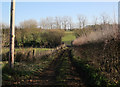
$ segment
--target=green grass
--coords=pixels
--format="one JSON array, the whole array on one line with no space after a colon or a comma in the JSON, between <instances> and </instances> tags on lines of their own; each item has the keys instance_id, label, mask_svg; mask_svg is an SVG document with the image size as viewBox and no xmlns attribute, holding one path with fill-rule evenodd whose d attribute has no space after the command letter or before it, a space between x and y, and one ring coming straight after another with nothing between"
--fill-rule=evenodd
<instances>
[{"instance_id":1,"label":"green grass","mask_svg":"<svg viewBox=\"0 0 120 87\"><path fill-rule=\"evenodd\" d=\"M38 55L41 54L45 54L46 56L45 52L46 54L49 50L53 50L55 49L45 48L15 48L15 61L18 62L22 60L27 61L29 58L29 60L32 59L33 53L33 49L34 51L34 55L36 58L36 59L40 59L39 58ZM9 48L2 48L2 60L4 61L8 61L9 57ZM28 57L28 55L29 55L29 56ZM37 58L37 57L38 57L38 58Z\"/></svg>"},{"instance_id":2,"label":"green grass","mask_svg":"<svg viewBox=\"0 0 120 87\"><path fill-rule=\"evenodd\" d=\"M76 38L73 31L66 31L64 37L63 36L62 40L65 44L70 45L72 40L76 39Z\"/></svg>"},{"instance_id":3,"label":"green grass","mask_svg":"<svg viewBox=\"0 0 120 87\"><path fill-rule=\"evenodd\" d=\"M15 52L24 51L26 51L33 50L33 49L39 52L44 51L53 50L50 48L34 48L30 47L32 48L15 48ZM7 48L3 47L2 50L2 54L9 52L9 48Z\"/></svg>"},{"instance_id":4,"label":"green grass","mask_svg":"<svg viewBox=\"0 0 120 87\"><path fill-rule=\"evenodd\" d=\"M74 40L76 38L73 31L65 31L65 34L63 38L62 37L62 42L63 42L68 45L70 45L72 40ZM33 50L33 49L40 52L43 51L51 50L51 48L35 48L29 47L31 48L15 48L15 52L24 51L26 51ZM9 52L9 47L3 47L2 50L2 54Z\"/></svg>"},{"instance_id":5,"label":"green grass","mask_svg":"<svg viewBox=\"0 0 120 87\"><path fill-rule=\"evenodd\" d=\"M33 78L34 76L38 76L42 71L43 73L43 70L47 67L48 67L49 64L53 61L54 57L52 56L48 56L50 57L44 57L42 58L38 61L32 63L20 62L15 62L14 67L14 69L10 69L8 65L8 62L6 61L2 62L2 73L3 71L2 77L3 81L3 85L8 85L12 84L17 81L19 81L21 84L23 80L27 80Z\"/></svg>"},{"instance_id":6,"label":"green grass","mask_svg":"<svg viewBox=\"0 0 120 87\"><path fill-rule=\"evenodd\" d=\"M79 73L82 73L84 78L85 78L86 84L88 87L90 86L91 87L91 86L102 87L118 87L115 85L118 85L109 81L111 80L109 80L103 75L99 73L99 69L96 68L88 64L87 63L85 60L80 58L81 57L76 57L76 56L72 54L73 57L71 58L72 62L76 68Z\"/></svg>"}]
</instances>

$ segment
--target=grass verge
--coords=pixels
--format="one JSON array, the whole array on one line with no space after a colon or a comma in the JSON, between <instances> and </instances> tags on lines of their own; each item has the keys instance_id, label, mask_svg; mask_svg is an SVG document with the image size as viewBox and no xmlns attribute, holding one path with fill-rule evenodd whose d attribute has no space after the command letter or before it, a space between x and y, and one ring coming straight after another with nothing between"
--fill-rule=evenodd
<instances>
[{"instance_id":1,"label":"grass verge","mask_svg":"<svg viewBox=\"0 0 120 87\"><path fill-rule=\"evenodd\" d=\"M74 56L72 53L72 50L71 53L71 59L72 63L76 68L77 71L83 79L84 80L88 87L119 87L119 83L117 84L114 83L109 80L99 73L99 69L93 68L91 65L87 64L87 62L83 59L82 59L79 57Z\"/></svg>"}]
</instances>

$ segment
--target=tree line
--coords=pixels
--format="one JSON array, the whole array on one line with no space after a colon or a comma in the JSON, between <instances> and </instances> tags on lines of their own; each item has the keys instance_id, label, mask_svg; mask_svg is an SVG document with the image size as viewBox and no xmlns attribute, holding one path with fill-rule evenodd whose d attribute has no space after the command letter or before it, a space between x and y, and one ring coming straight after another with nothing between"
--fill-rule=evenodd
<instances>
[{"instance_id":1,"label":"tree line","mask_svg":"<svg viewBox=\"0 0 120 87\"><path fill-rule=\"evenodd\" d=\"M15 27L22 29L28 28L27 29L33 28L48 29L66 29L64 30L71 29L80 29L84 28L89 25L88 22L88 20L86 16L79 14L81 15L77 15L77 18L76 23L74 22L72 17L68 16L64 16L62 17L58 16L54 17L48 17L40 19L40 22L38 22L34 19L25 20L21 22L20 22L18 26ZM114 17L113 19L108 16L107 14L103 14L99 17L93 17L92 23L93 25L102 24L111 24L116 22L116 18ZM2 28L5 29L6 27L10 27L8 25L4 24L2 24Z\"/></svg>"},{"instance_id":2,"label":"tree line","mask_svg":"<svg viewBox=\"0 0 120 87\"><path fill-rule=\"evenodd\" d=\"M39 23L35 20L34 19L26 20L22 22L20 22L19 26L16 26L15 31L16 31L15 40L15 46L18 47L51 47L55 47L61 44L62 42L62 38L64 35L64 30L74 30L75 34L76 37L85 36L86 36L90 33L94 31L99 31L103 33L104 36L104 31L105 29L109 31L111 28L113 32L115 29L116 31L117 24L115 20L115 19L110 21L110 17L104 14L102 15L101 15L99 19L96 17L94 17L93 23L95 24L91 25L87 25L87 17L83 15L77 15L78 23L74 23L71 17L67 16L61 17L47 17L43 19L41 19ZM6 24L2 24L2 44L3 46L8 47L9 45L9 26ZM112 29L111 27L112 25Z\"/></svg>"}]
</instances>

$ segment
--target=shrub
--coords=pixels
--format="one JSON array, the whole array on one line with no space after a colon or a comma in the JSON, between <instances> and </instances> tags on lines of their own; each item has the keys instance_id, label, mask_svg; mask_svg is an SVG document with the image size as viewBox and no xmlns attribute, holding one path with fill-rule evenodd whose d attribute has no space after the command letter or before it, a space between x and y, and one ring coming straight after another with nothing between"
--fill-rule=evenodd
<instances>
[{"instance_id":1,"label":"shrub","mask_svg":"<svg viewBox=\"0 0 120 87\"><path fill-rule=\"evenodd\" d=\"M62 36L65 34L60 30L50 30L42 32L41 36L42 40L42 42L43 42L45 47L55 47L61 44L62 38Z\"/></svg>"},{"instance_id":2,"label":"shrub","mask_svg":"<svg viewBox=\"0 0 120 87\"><path fill-rule=\"evenodd\" d=\"M55 29L53 30L54 29L50 30L43 30L35 28L36 29L16 29L15 32L16 30L15 37L15 47L42 47L40 46L49 47L55 47L61 44L61 39L64 34L64 30ZM3 37L3 43L2 43L4 47L8 47L9 45L9 34L8 36L9 32L9 29L3 29L3 34L2 39Z\"/></svg>"}]
</instances>

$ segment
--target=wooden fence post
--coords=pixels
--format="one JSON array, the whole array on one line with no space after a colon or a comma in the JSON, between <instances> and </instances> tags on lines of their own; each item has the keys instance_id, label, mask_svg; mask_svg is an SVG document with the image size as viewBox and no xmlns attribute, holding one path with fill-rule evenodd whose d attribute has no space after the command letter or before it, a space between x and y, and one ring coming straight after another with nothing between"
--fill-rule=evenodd
<instances>
[{"instance_id":1,"label":"wooden fence post","mask_svg":"<svg viewBox=\"0 0 120 87\"><path fill-rule=\"evenodd\" d=\"M14 46L15 32L15 0L11 0L11 9L10 18L11 16L10 23L10 47L9 60L9 64L10 68L13 68L14 66Z\"/></svg>"}]
</instances>

